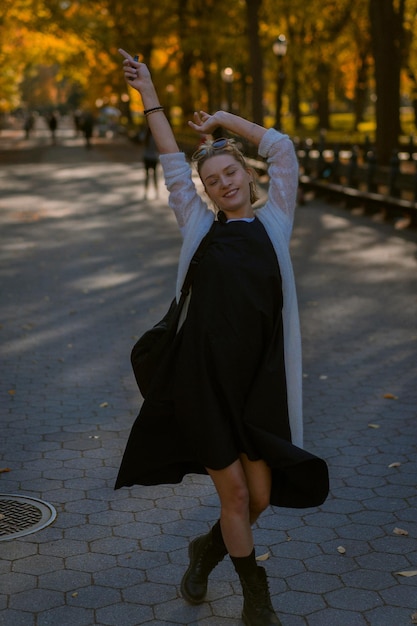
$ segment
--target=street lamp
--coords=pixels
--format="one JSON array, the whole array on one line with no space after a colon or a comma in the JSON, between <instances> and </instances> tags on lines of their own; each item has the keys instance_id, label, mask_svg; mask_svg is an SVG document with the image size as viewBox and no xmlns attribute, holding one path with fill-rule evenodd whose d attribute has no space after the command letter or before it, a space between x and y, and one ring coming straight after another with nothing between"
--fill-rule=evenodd
<instances>
[{"instance_id":1,"label":"street lamp","mask_svg":"<svg viewBox=\"0 0 417 626\"><path fill-rule=\"evenodd\" d=\"M283 89L285 81L285 76L283 64L283 60L287 51L287 41L285 35L280 34L272 46L273 52L278 60L278 73L277 80L276 103L276 118L275 127L277 130L281 130L281 121L282 101Z\"/></svg>"},{"instance_id":2,"label":"street lamp","mask_svg":"<svg viewBox=\"0 0 417 626\"><path fill-rule=\"evenodd\" d=\"M226 86L227 92L228 112L232 112L233 107L232 86L234 79L234 70L230 67L225 67L221 72L221 76Z\"/></svg>"}]
</instances>

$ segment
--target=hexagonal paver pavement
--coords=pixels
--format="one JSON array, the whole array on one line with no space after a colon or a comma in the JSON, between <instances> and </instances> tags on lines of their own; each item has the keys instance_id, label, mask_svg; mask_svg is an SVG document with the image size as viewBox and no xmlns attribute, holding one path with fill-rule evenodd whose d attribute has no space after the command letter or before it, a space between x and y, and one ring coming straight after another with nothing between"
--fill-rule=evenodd
<instances>
[{"instance_id":1,"label":"hexagonal paver pavement","mask_svg":"<svg viewBox=\"0 0 417 626\"><path fill-rule=\"evenodd\" d=\"M50 502L58 513L54 523L33 534L0 542L0 626L174 626L238 626L242 603L241 592L231 562L226 559L212 574L207 601L198 607L188 606L179 595L179 582L186 567L188 540L208 529L218 516L218 500L208 477L190 475L179 485L112 490L125 441L141 401L130 370L129 352L135 337L162 314L173 292L180 239L162 188L159 199L142 200L143 175L138 148L118 139L112 144L99 140L90 152L64 128L56 146L46 146L41 135L31 148L37 161L5 164L0 174L2 189L0 200L2 296L0 302L2 454L1 493L22 494ZM320 509L266 511L255 528L257 552L268 572L273 603L285 626L409 626L417 609L417 576L404 575L417 570L416 415L417 398L416 231L397 231L392 224L314 200L299 208L293 238L293 256L298 285L304 347L305 447L329 460L332 494ZM25 142L16 140L15 150L26 150Z\"/></svg>"}]
</instances>

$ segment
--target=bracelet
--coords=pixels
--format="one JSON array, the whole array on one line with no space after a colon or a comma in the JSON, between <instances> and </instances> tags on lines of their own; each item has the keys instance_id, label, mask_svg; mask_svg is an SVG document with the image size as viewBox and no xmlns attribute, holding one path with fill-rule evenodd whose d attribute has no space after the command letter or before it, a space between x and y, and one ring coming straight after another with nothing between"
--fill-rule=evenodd
<instances>
[{"instance_id":1,"label":"bracelet","mask_svg":"<svg viewBox=\"0 0 417 626\"><path fill-rule=\"evenodd\" d=\"M156 107L144 110L144 116L146 117L150 114L156 112L165 110L163 106L158 106Z\"/></svg>"}]
</instances>

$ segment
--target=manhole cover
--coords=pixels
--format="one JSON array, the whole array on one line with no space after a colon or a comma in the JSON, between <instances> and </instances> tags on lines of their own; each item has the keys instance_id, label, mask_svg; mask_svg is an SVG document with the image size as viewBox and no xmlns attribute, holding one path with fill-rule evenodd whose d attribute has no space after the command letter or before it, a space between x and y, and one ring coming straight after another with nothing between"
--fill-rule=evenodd
<instances>
[{"instance_id":1,"label":"manhole cover","mask_svg":"<svg viewBox=\"0 0 417 626\"><path fill-rule=\"evenodd\" d=\"M24 497L12 494L0 494L0 541L8 540L12 539L36 532L51 524L56 519L56 511L52 505L38 499L29 497Z\"/></svg>"}]
</instances>

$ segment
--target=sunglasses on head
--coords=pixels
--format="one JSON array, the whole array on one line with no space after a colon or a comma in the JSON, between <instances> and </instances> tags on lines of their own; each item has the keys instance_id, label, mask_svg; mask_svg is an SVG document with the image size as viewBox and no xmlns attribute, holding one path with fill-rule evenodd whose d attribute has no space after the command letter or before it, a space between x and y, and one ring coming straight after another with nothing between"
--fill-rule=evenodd
<instances>
[{"instance_id":1,"label":"sunglasses on head","mask_svg":"<svg viewBox=\"0 0 417 626\"><path fill-rule=\"evenodd\" d=\"M198 161L206 157L211 156L214 152L223 150L234 145L234 141L232 139L224 138L217 138L212 143L203 145L196 150L192 156L192 161Z\"/></svg>"}]
</instances>

